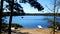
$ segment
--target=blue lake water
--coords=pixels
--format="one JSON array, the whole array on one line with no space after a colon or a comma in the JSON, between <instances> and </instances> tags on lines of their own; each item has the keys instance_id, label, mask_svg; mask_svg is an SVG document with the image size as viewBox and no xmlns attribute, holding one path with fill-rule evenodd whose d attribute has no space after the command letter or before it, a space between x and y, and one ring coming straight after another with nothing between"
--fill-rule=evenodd
<instances>
[{"instance_id":1,"label":"blue lake water","mask_svg":"<svg viewBox=\"0 0 60 34\"><path fill-rule=\"evenodd\" d=\"M40 25L44 28L46 28L50 25L52 24L49 24L48 20L45 18L49 18L49 19L54 21L54 16L13 16L12 23L16 23L19 24L23 26L23 28L37 28L38 25ZM9 17L8 15L7 19L4 19L8 21L6 22L9 23ZM59 19L60 21L60 17L56 17L59 18L55 20L59 22L60 22Z\"/></svg>"}]
</instances>

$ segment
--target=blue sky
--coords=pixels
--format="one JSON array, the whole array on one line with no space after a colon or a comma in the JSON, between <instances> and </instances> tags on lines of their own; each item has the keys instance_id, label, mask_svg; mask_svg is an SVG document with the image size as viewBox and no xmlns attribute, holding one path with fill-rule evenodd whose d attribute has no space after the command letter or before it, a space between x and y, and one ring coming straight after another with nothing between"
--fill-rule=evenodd
<instances>
[{"instance_id":1,"label":"blue sky","mask_svg":"<svg viewBox=\"0 0 60 34\"><path fill-rule=\"evenodd\" d=\"M25 3L20 3L19 2L19 0L17 2L20 4L21 4L21 5L23 8L25 13L50 13L48 12L52 13L54 11L51 11L45 6L47 6L52 10L53 10L53 1L55 0L37 0L37 2L39 2L44 8L44 10L40 11L39 11L35 8L30 6L30 4L28 3L23 4ZM9 3L3 2L5 3L4 6ZM4 12L6 12L5 10Z\"/></svg>"},{"instance_id":2,"label":"blue sky","mask_svg":"<svg viewBox=\"0 0 60 34\"><path fill-rule=\"evenodd\" d=\"M36 8L32 7L27 3L26 4L20 3L22 5L25 12L28 13L43 13L43 11L46 13L47 11L47 14L49 10L47 9L45 5L47 5L49 8L53 6L50 4L51 3L54 1L50 0L37 0L37 2L39 2L44 8L45 9L41 11L39 12L38 11ZM51 5L51 6L50 7L50 5ZM49 2L49 3L48 3L48 2Z\"/></svg>"}]
</instances>

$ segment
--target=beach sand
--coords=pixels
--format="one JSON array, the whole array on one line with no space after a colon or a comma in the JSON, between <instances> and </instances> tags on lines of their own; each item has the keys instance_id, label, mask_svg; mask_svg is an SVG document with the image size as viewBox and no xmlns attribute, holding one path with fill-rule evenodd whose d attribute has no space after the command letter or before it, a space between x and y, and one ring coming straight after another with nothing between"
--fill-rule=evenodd
<instances>
[{"instance_id":1,"label":"beach sand","mask_svg":"<svg viewBox=\"0 0 60 34\"><path fill-rule=\"evenodd\" d=\"M15 31L17 33L12 32L11 34L16 34L20 33L19 34L23 33L27 34L25 33L30 34L53 34L53 32L54 32L52 28L40 28L42 29L36 28L20 28ZM58 32L55 32L55 34L60 34L60 31L56 31ZM3 34L3 33L2 32L2 34ZM6 34L7 34L7 33L6 32Z\"/></svg>"},{"instance_id":2,"label":"beach sand","mask_svg":"<svg viewBox=\"0 0 60 34\"><path fill-rule=\"evenodd\" d=\"M21 30L20 28L18 32L24 32L22 33L27 32L29 34L53 34L53 32L52 28L41 28L43 29L35 28L21 28ZM60 34L60 32L55 32L55 34Z\"/></svg>"}]
</instances>

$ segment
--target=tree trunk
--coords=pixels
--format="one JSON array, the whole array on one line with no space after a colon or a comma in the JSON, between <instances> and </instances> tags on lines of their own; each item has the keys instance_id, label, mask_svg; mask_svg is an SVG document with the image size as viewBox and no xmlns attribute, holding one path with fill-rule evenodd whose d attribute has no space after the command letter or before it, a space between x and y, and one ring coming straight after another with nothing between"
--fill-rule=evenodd
<instances>
[{"instance_id":1,"label":"tree trunk","mask_svg":"<svg viewBox=\"0 0 60 34\"><path fill-rule=\"evenodd\" d=\"M55 34L55 30L56 22L55 24L56 18L55 20L56 16L55 17L56 13L55 15L56 4L56 0L54 0L54 28L53 32L54 30L53 34Z\"/></svg>"},{"instance_id":2,"label":"tree trunk","mask_svg":"<svg viewBox=\"0 0 60 34\"><path fill-rule=\"evenodd\" d=\"M11 34L11 28L12 20L12 16L13 10L14 0L12 0L12 4L10 6L10 2L9 5L11 8L10 7L11 11L10 16L9 25L9 29L8 33Z\"/></svg>"},{"instance_id":3,"label":"tree trunk","mask_svg":"<svg viewBox=\"0 0 60 34\"><path fill-rule=\"evenodd\" d=\"M2 26L1 28L2 22L2 18L3 6L3 0L1 0L0 12L0 34L1 34L1 32Z\"/></svg>"}]
</instances>

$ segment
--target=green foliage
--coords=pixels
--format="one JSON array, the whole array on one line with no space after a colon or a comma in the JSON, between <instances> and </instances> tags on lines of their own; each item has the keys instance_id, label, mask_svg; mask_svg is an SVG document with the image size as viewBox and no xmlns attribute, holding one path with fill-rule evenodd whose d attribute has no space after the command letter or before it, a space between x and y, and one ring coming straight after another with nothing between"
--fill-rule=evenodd
<instances>
[{"instance_id":1,"label":"green foliage","mask_svg":"<svg viewBox=\"0 0 60 34\"><path fill-rule=\"evenodd\" d=\"M23 28L23 26L15 23L12 23L11 27L14 27Z\"/></svg>"},{"instance_id":2,"label":"green foliage","mask_svg":"<svg viewBox=\"0 0 60 34\"><path fill-rule=\"evenodd\" d=\"M60 29L60 23L55 21L55 22L49 19L48 20L51 25L47 27L49 28L53 28L57 29L57 26L59 31Z\"/></svg>"},{"instance_id":3,"label":"green foliage","mask_svg":"<svg viewBox=\"0 0 60 34\"><path fill-rule=\"evenodd\" d=\"M15 23L13 23L12 25L11 23L11 27L14 27L23 28L23 26ZM2 23L2 28L10 27L9 26L9 24L5 23Z\"/></svg>"},{"instance_id":4,"label":"green foliage","mask_svg":"<svg viewBox=\"0 0 60 34\"><path fill-rule=\"evenodd\" d=\"M14 8L13 9L17 11L20 11L24 13L23 7L19 4L20 3L27 3L25 2L29 3L32 7L39 9L37 10L40 11L44 9L42 5L41 7L41 5L38 1L37 3L37 0L19 0L19 2L18 4L17 0L14 0ZM11 11L10 7L11 8L10 6L11 4L12 6L12 0L3 0L6 2L10 5L6 5L6 8Z\"/></svg>"},{"instance_id":5,"label":"green foliage","mask_svg":"<svg viewBox=\"0 0 60 34\"><path fill-rule=\"evenodd\" d=\"M6 28L8 24L4 23L2 23L2 28Z\"/></svg>"}]
</instances>

